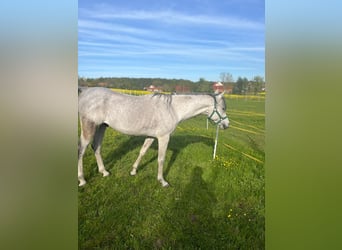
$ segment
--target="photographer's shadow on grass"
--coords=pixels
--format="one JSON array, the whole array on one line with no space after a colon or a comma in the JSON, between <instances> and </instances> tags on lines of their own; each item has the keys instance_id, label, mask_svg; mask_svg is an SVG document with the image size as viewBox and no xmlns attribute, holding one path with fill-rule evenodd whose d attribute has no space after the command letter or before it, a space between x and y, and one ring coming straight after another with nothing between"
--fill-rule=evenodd
<instances>
[{"instance_id":1,"label":"photographer's shadow on grass","mask_svg":"<svg viewBox=\"0 0 342 250\"><path fill-rule=\"evenodd\" d=\"M170 202L170 210L164 214L163 219L164 223L160 231L164 232L168 232L168 235L161 235L159 239L156 240L155 247L158 249L162 249L168 246L172 245L179 248L202 249L211 249L215 245L217 228L217 223L213 215L213 209L216 205L217 201L212 188L210 184L206 183L202 177L203 171L199 166L194 167L189 181L183 190L179 193L179 197L175 197L175 201Z\"/></svg>"},{"instance_id":2,"label":"photographer's shadow on grass","mask_svg":"<svg viewBox=\"0 0 342 250\"><path fill-rule=\"evenodd\" d=\"M109 153L103 157L104 159L104 163L109 172L114 172L117 170L114 168L120 168L124 166L116 166L118 161L126 157L128 159L123 161L129 165L123 167L130 169L138 155L139 155L139 151L136 149L141 147L146 137L129 136L129 138L120 143L115 149L110 149L108 145L104 146ZM200 143L204 144L208 146L212 147L213 143L212 139L204 136L194 135L174 135L176 136L171 136L170 141L168 146L168 150L167 154L171 154L168 161L165 162L164 175L166 178L172 166L175 162L180 152L185 148L193 144ZM149 150L150 151L154 151L152 158L150 154L146 154L141 162L139 166L137 175L139 175L139 172L145 170L143 169L151 163L157 165L158 151L158 144L155 140ZM98 174L95 172L96 168L96 162L94 162L94 174ZM134 156L126 156L133 151L134 151Z\"/></svg>"}]
</instances>

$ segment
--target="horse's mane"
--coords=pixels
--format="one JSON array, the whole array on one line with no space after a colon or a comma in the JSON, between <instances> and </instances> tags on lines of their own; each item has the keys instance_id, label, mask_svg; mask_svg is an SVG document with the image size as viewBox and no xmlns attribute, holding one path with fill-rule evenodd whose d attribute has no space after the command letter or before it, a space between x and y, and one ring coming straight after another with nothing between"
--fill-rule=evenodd
<instances>
[{"instance_id":1,"label":"horse's mane","mask_svg":"<svg viewBox=\"0 0 342 250\"><path fill-rule=\"evenodd\" d=\"M161 99L163 99L164 102L169 106L171 106L173 94L156 93L155 93L152 96L152 98L157 97Z\"/></svg>"},{"instance_id":2,"label":"horse's mane","mask_svg":"<svg viewBox=\"0 0 342 250\"><path fill-rule=\"evenodd\" d=\"M177 95L182 96L199 96L201 95L208 96L212 97L215 101L216 103L216 98L217 94L215 93L200 93L196 92L198 93L183 93L179 94L175 93L168 94L162 93L154 93L152 96L152 98L156 97L160 98L170 107L172 103L173 97L173 96ZM224 108L226 108L226 103L224 98L223 97Z\"/></svg>"}]
</instances>

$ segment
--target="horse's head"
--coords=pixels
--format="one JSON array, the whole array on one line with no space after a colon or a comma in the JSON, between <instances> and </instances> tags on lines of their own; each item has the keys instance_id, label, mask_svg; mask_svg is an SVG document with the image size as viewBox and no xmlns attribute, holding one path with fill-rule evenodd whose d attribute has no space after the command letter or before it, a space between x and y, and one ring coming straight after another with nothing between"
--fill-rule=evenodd
<instances>
[{"instance_id":1,"label":"horse's head","mask_svg":"<svg viewBox=\"0 0 342 250\"><path fill-rule=\"evenodd\" d=\"M224 93L219 93L212 95L212 96L214 100L214 104L212 108L210 110L209 108L208 119L211 121L215 124L218 124L222 130L228 128L229 124L229 120L227 115L226 114L226 103L224 97Z\"/></svg>"}]
</instances>

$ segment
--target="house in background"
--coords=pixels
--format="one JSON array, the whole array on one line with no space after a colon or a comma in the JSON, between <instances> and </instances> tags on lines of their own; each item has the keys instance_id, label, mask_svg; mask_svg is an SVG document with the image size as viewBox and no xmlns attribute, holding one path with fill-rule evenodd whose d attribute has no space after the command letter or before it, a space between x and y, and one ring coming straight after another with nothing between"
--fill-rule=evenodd
<instances>
[{"instance_id":1,"label":"house in background","mask_svg":"<svg viewBox=\"0 0 342 250\"><path fill-rule=\"evenodd\" d=\"M153 85L151 85L149 86L144 88L144 90L152 92L162 92L162 88L161 87L157 87Z\"/></svg>"},{"instance_id":2,"label":"house in background","mask_svg":"<svg viewBox=\"0 0 342 250\"><path fill-rule=\"evenodd\" d=\"M175 92L178 93L190 93L190 87L188 86L181 85L177 85L175 88Z\"/></svg>"}]
</instances>

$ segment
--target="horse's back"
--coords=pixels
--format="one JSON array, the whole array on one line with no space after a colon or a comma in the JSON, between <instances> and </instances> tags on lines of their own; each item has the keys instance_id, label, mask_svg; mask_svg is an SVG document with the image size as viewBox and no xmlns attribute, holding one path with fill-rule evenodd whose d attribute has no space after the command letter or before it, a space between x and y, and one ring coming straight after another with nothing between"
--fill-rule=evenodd
<instances>
[{"instance_id":1,"label":"horse's back","mask_svg":"<svg viewBox=\"0 0 342 250\"><path fill-rule=\"evenodd\" d=\"M91 87L87 88L80 88L81 92L79 96L79 100L85 99L88 98L102 98L105 96L119 94L114 92L111 90L107 88L97 87Z\"/></svg>"},{"instance_id":2,"label":"horse's back","mask_svg":"<svg viewBox=\"0 0 342 250\"><path fill-rule=\"evenodd\" d=\"M133 96L117 93L105 88L94 87L84 90L79 97L79 114L82 119L86 119L98 125L104 123L116 130L126 134L137 135L145 135L154 136L160 134L164 134L174 129L176 121L171 106L171 98L167 96L157 96L151 95L137 96Z\"/></svg>"},{"instance_id":3,"label":"horse's back","mask_svg":"<svg viewBox=\"0 0 342 250\"><path fill-rule=\"evenodd\" d=\"M88 88L83 90L79 96L79 105L78 110L81 117L85 118L94 122L98 124L102 123L105 118L107 112L108 106L108 102L113 99L120 99L120 94L114 92L109 89L98 87Z\"/></svg>"}]
</instances>

